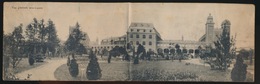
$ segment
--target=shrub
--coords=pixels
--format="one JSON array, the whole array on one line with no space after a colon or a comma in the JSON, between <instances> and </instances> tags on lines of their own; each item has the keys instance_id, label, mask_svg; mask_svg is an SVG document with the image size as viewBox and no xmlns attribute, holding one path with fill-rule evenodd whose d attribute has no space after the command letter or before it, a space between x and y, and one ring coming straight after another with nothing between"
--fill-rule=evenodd
<instances>
[{"instance_id":1,"label":"shrub","mask_svg":"<svg viewBox=\"0 0 260 84\"><path fill-rule=\"evenodd\" d=\"M91 52L90 57L90 61L87 67L86 74L87 74L87 78L90 80L96 80L101 78L102 74L101 75L101 71L98 61L97 63L97 59L94 53L93 55L93 52Z\"/></svg>"},{"instance_id":2,"label":"shrub","mask_svg":"<svg viewBox=\"0 0 260 84\"><path fill-rule=\"evenodd\" d=\"M30 65L33 65L34 63L35 62L33 57L31 56L29 56L29 60L28 60Z\"/></svg>"},{"instance_id":3,"label":"shrub","mask_svg":"<svg viewBox=\"0 0 260 84\"><path fill-rule=\"evenodd\" d=\"M240 53L237 57L236 62L234 65L234 67L231 72L231 77L232 81L238 82L245 81L247 72L247 65L243 63L243 59L241 54Z\"/></svg>"},{"instance_id":4,"label":"shrub","mask_svg":"<svg viewBox=\"0 0 260 84\"><path fill-rule=\"evenodd\" d=\"M73 77L77 77L77 76L79 73L78 65L75 58L73 58L70 62L69 69L70 75Z\"/></svg>"}]
</instances>

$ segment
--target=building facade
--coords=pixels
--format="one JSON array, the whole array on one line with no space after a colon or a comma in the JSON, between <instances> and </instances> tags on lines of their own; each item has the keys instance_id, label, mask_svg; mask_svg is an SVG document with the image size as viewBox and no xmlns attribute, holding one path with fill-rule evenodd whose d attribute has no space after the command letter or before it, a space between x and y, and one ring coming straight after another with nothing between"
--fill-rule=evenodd
<instances>
[{"instance_id":1,"label":"building facade","mask_svg":"<svg viewBox=\"0 0 260 84\"><path fill-rule=\"evenodd\" d=\"M148 23L138 23L134 22L136 23L131 23L131 25L129 27L127 31L127 43L132 43L135 47L139 43L145 47L146 51L151 50L156 50L157 48L157 41L161 41L162 40L160 35L157 31L153 25L154 24Z\"/></svg>"},{"instance_id":2,"label":"building facade","mask_svg":"<svg viewBox=\"0 0 260 84\"><path fill-rule=\"evenodd\" d=\"M230 21L226 20L223 21L221 27L222 28L214 28L214 24L213 15L212 17L210 13L209 16L207 18L205 26L205 34L197 41L183 40L185 39L179 40L164 40L162 39L160 34L156 29L152 23L141 23L135 22L131 23L128 29L127 30L126 35L124 35L120 37L113 37L106 39L104 39L102 40L100 45L93 45L92 48L102 49L105 48L109 50L116 46L120 46L125 47L126 44L128 43L132 43L135 47L136 48L138 43L139 43L145 47L146 51L151 50L157 52L158 49L168 49L175 48L176 44L180 45L180 49L185 49L193 51L197 49L198 49L199 46L203 48L203 47L208 46L210 45L214 47L214 42L218 40L218 36L220 36L222 32L222 31L226 31L230 32Z\"/></svg>"}]
</instances>

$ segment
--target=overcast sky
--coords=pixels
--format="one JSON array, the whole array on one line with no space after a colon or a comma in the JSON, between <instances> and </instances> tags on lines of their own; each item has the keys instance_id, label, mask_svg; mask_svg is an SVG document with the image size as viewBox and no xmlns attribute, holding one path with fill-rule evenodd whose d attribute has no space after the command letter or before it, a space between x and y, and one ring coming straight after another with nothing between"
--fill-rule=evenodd
<instances>
[{"instance_id":1,"label":"overcast sky","mask_svg":"<svg viewBox=\"0 0 260 84\"><path fill-rule=\"evenodd\" d=\"M78 21L80 25L83 32L87 32L89 36L91 41L96 41L97 37L101 42L101 38L102 39L110 37L121 36L126 34L126 30L130 22L134 22L153 23L158 32L159 32L164 40L180 40L183 34L184 40L192 40L197 41L205 32L205 24L210 12L213 17L215 24L215 28L220 28L221 22L226 19L230 20L231 24L231 35L237 34L237 47L254 47L254 38L255 34L254 31L255 8L253 5L239 4L225 4L191 3L126 3L70 3L66 2L60 3L55 2L49 3L41 2L43 3L37 3L33 2L27 3L10 3L4 2L4 34L9 33L13 31L14 27L22 23L24 30L27 25L32 22L34 17L38 19L43 19L47 22L49 18L53 21L56 27L58 36L61 40L65 41L68 37L69 30L69 26L74 26ZM28 8L18 9L18 7L35 7L41 9L30 9Z\"/></svg>"}]
</instances>

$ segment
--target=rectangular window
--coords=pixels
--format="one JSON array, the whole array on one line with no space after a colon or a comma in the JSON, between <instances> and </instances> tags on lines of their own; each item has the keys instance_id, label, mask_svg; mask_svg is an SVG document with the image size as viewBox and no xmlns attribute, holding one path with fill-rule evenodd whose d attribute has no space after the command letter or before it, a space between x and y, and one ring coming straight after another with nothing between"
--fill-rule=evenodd
<instances>
[{"instance_id":1,"label":"rectangular window","mask_svg":"<svg viewBox=\"0 0 260 84\"><path fill-rule=\"evenodd\" d=\"M139 35L137 33L136 38L139 38Z\"/></svg>"},{"instance_id":2,"label":"rectangular window","mask_svg":"<svg viewBox=\"0 0 260 84\"><path fill-rule=\"evenodd\" d=\"M143 32L146 32L146 30L143 30Z\"/></svg>"},{"instance_id":3,"label":"rectangular window","mask_svg":"<svg viewBox=\"0 0 260 84\"><path fill-rule=\"evenodd\" d=\"M142 45L145 45L145 41L143 41Z\"/></svg>"},{"instance_id":4,"label":"rectangular window","mask_svg":"<svg viewBox=\"0 0 260 84\"><path fill-rule=\"evenodd\" d=\"M149 45L152 45L152 42L149 42Z\"/></svg>"},{"instance_id":5,"label":"rectangular window","mask_svg":"<svg viewBox=\"0 0 260 84\"><path fill-rule=\"evenodd\" d=\"M137 29L137 33L138 32L141 30Z\"/></svg>"},{"instance_id":6,"label":"rectangular window","mask_svg":"<svg viewBox=\"0 0 260 84\"><path fill-rule=\"evenodd\" d=\"M131 29L131 32L133 32L133 29Z\"/></svg>"},{"instance_id":7,"label":"rectangular window","mask_svg":"<svg viewBox=\"0 0 260 84\"><path fill-rule=\"evenodd\" d=\"M146 37L146 35L143 35L144 40Z\"/></svg>"},{"instance_id":8,"label":"rectangular window","mask_svg":"<svg viewBox=\"0 0 260 84\"><path fill-rule=\"evenodd\" d=\"M149 35L149 38L152 39L152 35Z\"/></svg>"},{"instance_id":9,"label":"rectangular window","mask_svg":"<svg viewBox=\"0 0 260 84\"><path fill-rule=\"evenodd\" d=\"M130 34L130 38L133 38L133 34Z\"/></svg>"}]
</instances>

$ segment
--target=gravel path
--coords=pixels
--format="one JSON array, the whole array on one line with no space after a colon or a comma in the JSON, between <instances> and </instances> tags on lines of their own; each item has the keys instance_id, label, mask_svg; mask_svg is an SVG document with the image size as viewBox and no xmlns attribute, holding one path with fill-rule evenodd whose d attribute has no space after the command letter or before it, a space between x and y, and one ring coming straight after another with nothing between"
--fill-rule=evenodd
<instances>
[{"instance_id":1,"label":"gravel path","mask_svg":"<svg viewBox=\"0 0 260 84\"><path fill-rule=\"evenodd\" d=\"M20 78L20 79L24 79L26 78L28 74L32 74L32 75L29 80L37 80L35 81L40 80L56 80L55 76L54 78L54 73L56 69L57 68L63 64L66 63L66 59L65 58L61 59L63 58L59 59L46 60L47 63L41 66L34 68L33 68L29 70L24 71L16 74L16 76Z\"/></svg>"}]
</instances>

